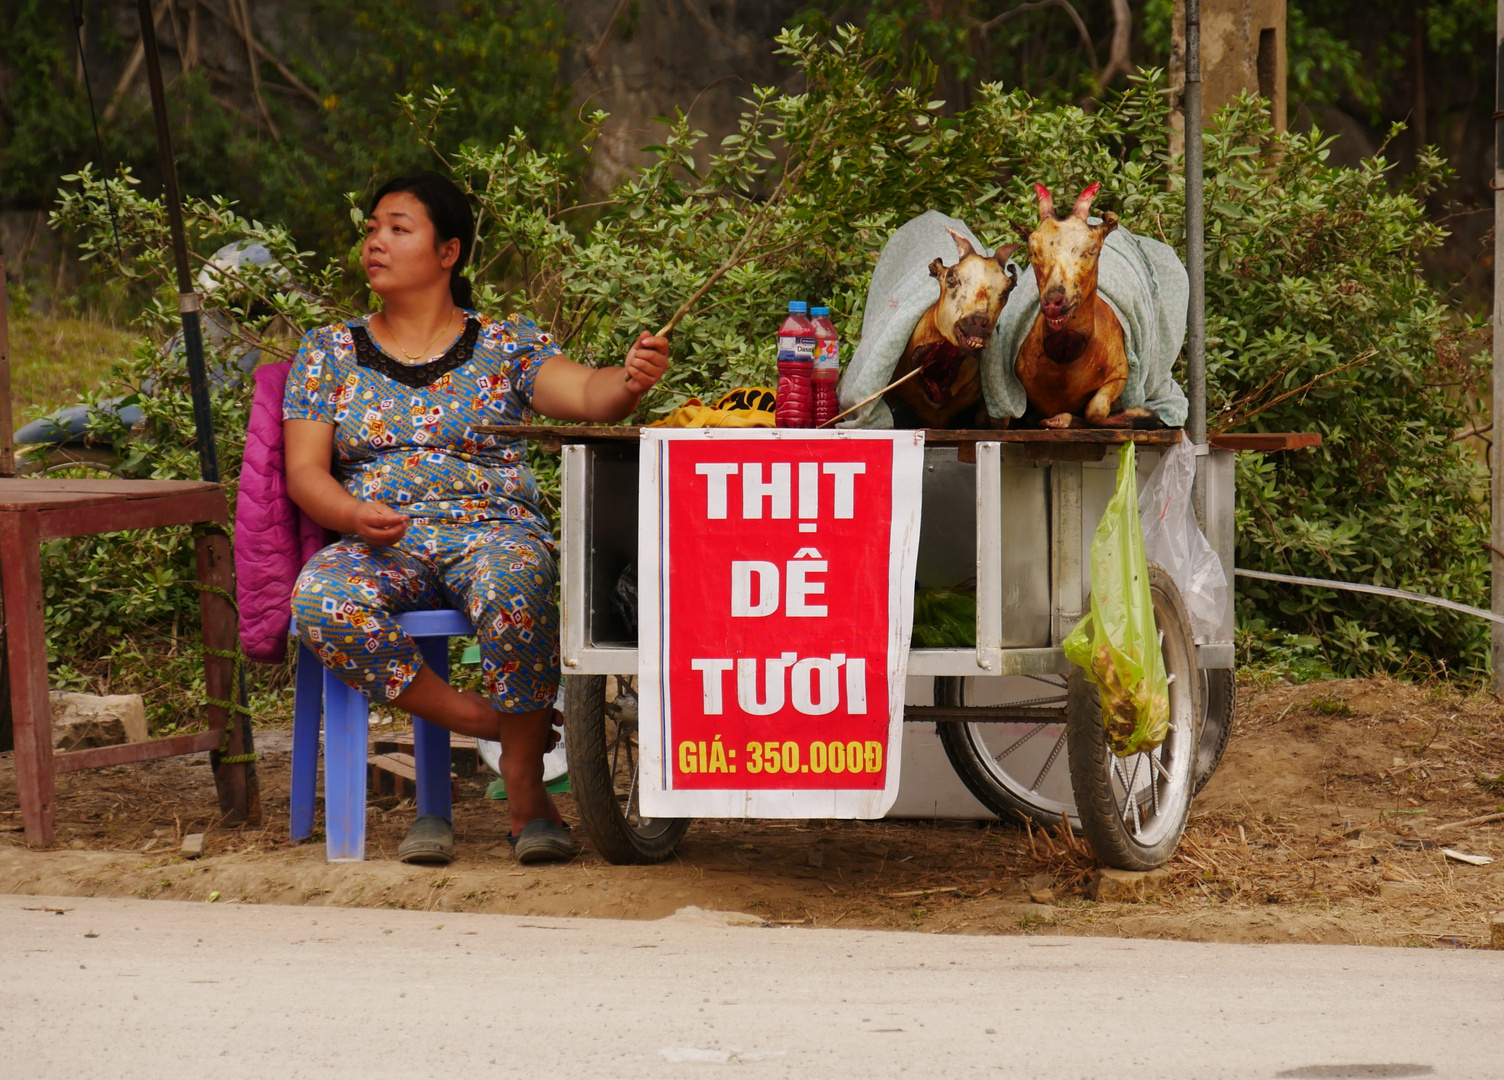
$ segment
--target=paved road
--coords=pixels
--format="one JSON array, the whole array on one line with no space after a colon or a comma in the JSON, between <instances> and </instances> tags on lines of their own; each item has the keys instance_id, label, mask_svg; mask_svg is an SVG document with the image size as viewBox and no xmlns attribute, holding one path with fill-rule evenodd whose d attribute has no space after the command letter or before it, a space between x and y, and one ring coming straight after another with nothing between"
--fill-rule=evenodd
<instances>
[{"instance_id":1,"label":"paved road","mask_svg":"<svg viewBox=\"0 0 1504 1080\"><path fill-rule=\"evenodd\" d=\"M1420 1076L1497 1078L1504 1074L1504 953L1311 946L1242 946L1059 937L982 937L727 927L690 917L635 923L376 910L0 896L0 1075L31 1080L348 1077L511 1077L616 1080L710 1076L821 1077L1215 1078Z\"/></svg>"}]
</instances>

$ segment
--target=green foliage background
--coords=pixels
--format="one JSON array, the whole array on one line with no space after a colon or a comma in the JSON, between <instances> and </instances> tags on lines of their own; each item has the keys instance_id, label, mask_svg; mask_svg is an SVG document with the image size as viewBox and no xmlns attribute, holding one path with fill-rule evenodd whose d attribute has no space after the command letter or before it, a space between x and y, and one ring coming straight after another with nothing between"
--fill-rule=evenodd
<instances>
[{"instance_id":1,"label":"green foliage background","mask_svg":"<svg viewBox=\"0 0 1504 1080\"><path fill-rule=\"evenodd\" d=\"M310 0L281 7L277 25L260 24L260 33L298 42L287 54L288 66L319 100L316 106L297 94L263 94L276 132L234 114L219 96L223 89L202 66L173 78L174 148L182 191L219 193L255 210L256 217L285 224L305 244L327 253L348 242L339 208L347 191L373 190L385 178L424 165L425 151L415 140L391 137L401 121L392 104L395 95L439 84L457 90L453 113L442 137L446 151L520 126L538 146L561 147L575 134L569 87L558 75L566 39L563 15L555 0L461 0L443 4L398 0L375 5L357 0ZM0 204L14 209L49 205L59 177L98 159L87 102L75 74L75 53L68 5L54 0L0 0L0 20L11 78L0 97ZM101 123L104 162L125 164L154 191L159 181L151 114L143 95L127 95L113 121ZM126 54L135 42L121 39L111 17L121 4L90 0L83 4L91 65ZM93 71L95 99L107 100L110 90ZM165 18L158 37L168 49L175 38ZM206 9L200 9L200 19L219 30Z\"/></svg>"},{"instance_id":2,"label":"green foliage background","mask_svg":"<svg viewBox=\"0 0 1504 1080\"><path fill-rule=\"evenodd\" d=\"M470 189L482 213L475 265L484 308L525 310L550 327L580 361L613 364L639 329L658 326L719 269L725 275L680 322L668 385L643 401L644 418L671 409L682 396L772 380L770 329L783 300L794 295L828 300L849 343L857 336L871 266L892 228L930 206L960 216L994 245L1037 216L1032 183L1070 194L1100 179L1099 206L1117 211L1126 227L1183 248L1183 194L1178 161L1167 152L1168 108L1162 73L1150 72L1091 113L985 83L968 109L946 117L930 90L935 73L847 27L827 38L795 28L780 38L783 53L808 79L805 93L755 89L738 131L713 148L681 117L665 122L652 161L603 200L584 196L575 159L518 131L498 146L447 136L450 122L466 123L455 94L435 89L400 101L427 153ZM1420 271L1421 256L1443 238L1421 201L1446 175L1433 155L1400 188L1381 159L1354 170L1328 168L1321 138L1271 131L1266 113L1250 98L1220 114L1206 142L1210 410L1213 429L1322 431L1321 450L1239 460L1238 563L1246 567L1395 585L1475 604L1486 602L1486 476L1454 435L1476 411L1482 361L1463 356L1445 308ZM171 287L162 209L127 180L111 180L125 229L126 259L117 263L99 177L84 173L71 180L53 220L84 238L87 251L158 298L142 318L149 342L117 372L128 389L158 380L145 436L128 442L130 475L193 476L191 425L180 361L157 346L171 330ZM1240 585L1239 624L1251 643L1290 631L1320 635L1328 662L1341 671L1483 669L1488 634L1482 625L1441 611L1361 597ZM71 541L55 546L47 565L55 649L96 656L123 627L162 622L193 598L159 576L164 563L183 564L183 548L165 554L143 537L113 543ZM241 220L224 200L189 205L190 230L200 254L240 235L266 242L301 289L290 292L268 278L227 281L214 298L254 341L360 310L368 300L342 261L302 252L288 229ZM216 402L222 461L236 462L247 392L227 389ZM85 598L95 593L111 597L105 616Z\"/></svg>"}]
</instances>

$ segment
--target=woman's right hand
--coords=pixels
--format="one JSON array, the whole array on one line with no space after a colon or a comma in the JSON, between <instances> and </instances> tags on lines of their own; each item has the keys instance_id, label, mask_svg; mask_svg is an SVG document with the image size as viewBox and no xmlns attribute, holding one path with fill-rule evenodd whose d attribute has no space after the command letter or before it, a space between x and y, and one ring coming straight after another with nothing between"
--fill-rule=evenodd
<instances>
[{"instance_id":1,"label":"woman's right hand","mask_svg":"<svg viewBox=\"0 0 1504 1080\"><path fill-rule=\"evenodd\" d=\"M397 543L405 533L408 523L408 517L379 502L360 501L354 515L353 532L372 547L388 547Z\"/></svg>"},{"instance_id":2,"label":"woman's right hand","mask_svg":"<svg viewBox=\"0 0 1504 1080\"><path fill-rule=\"evenodd\" d=\"M403 537L409 518L380 502L360 500L350 494L332 477L331 464L335 425L304 419L288 419L283 424L288 494L299 507L319 524L340 534L354 534L373 547L391 547Z\"/></svg>"}]
</instances>

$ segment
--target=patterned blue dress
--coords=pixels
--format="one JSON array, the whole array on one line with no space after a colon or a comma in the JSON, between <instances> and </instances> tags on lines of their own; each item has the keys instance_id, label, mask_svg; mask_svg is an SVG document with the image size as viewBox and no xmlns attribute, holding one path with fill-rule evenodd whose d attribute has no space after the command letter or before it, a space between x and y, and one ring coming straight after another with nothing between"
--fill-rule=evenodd
<instances>
[{"instance_id":1,"label":"patterned blue dress","mask_svg":"<svg viewBox=\"0 0 1504 1080\"><path fill-rule=\"evenodd\" d=\"M554 543L521 442L475 433L475 425L525 423L532 417L531 398L537 371L560 350L531 321L515 315L499 321L467 311L464 331L444 354L422 364L403 364L373 342L364 319L318 328L304 337L287 380L282 416L334 424L333 473L356 499L382 502L411 519L399 543L380 549L350 535L317 553L302 570L292 601L299 634L327 667L373 700L391 700L406 688L423 664L415 644L393 619L396 612L445 607L464 609L478 631L485 689L498 711L527 712L553 703L559 682L558 613L553 594L557 573Z\"/></svg>"}]
</instances>

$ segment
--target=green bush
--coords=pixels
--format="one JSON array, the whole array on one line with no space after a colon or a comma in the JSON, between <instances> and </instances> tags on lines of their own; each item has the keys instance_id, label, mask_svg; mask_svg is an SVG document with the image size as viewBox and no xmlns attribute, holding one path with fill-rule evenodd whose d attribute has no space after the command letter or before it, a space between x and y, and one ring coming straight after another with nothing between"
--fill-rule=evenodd
<instances>
[{"instance_id":1,"label":"green bush","mask_svg":"<svg viewBox=\"0 0 1504 1080\"><path fill-rule=\"evenodd\" d=\"M225 99L227 74L201 66L182 74L173 68L174 34L165 18L159 28L180 186L184 192L217 193L255 207L258 216L290 227L305 245L329 254L348 242L337 211L343 191L373 189L383 178L430 164L426 149L414 139L394 137L393 96L437 83L461 91L441 142L446 152L521 125L540 146L569 145L575 136L570 86L560 78L561 58L569 43L562 10L556 0L462 0L442 4L397 0L377 5L359 0L308 0L304 3L256 6L253 19L260 44L277 51L298 85L268 60L259 64L264 109L243 110ZM25 208L46 206L58 176L89 160L102 168L84 88L77 76L73 28L68 7L53 0L2 0L0 14L5 30L0 99L0 206ZM83 7L96 104L101 115L120 69L135 44L136 4L127 0L92 0ZM126 164L155 191L159 178L152 118L140 75L110 121L100 117L103 162ZM198 10L205 42L240 41L211 11L227 8L218 3ZM97 63L102 53L115 62L114 68ZM175 15L186 32L187 14Z\"/></svg>"},{"instance_id":2,"label":"green bush","mask_svg":"<svg viewBox=\"0 0 1504 1080\"><path fill-rule=\"evenodd\" d=\"M537 149L520 130L498 145L447 143L442 135L457 98L443 89L399 99L420 137L473 195L481 212L474 265L482 308L527 310L585 363L615 363L637 332L680 317L666 387L644 399L641 419L666 412L682 398L773 379L772 329L788 297L827 301L848 341L856 338L874 258L893 227L931 206L959 216L994 245L1037 217L1033 182L1070 195L1099 179L1099 206L1115 210L1128 228L1183 248L1183 184L1168 149L1169 117L1163 73L1150 71L1097 111L1047 106L993 83L977 87L973 106L946 118L930 95L933 67L906 66L848 27L825 39L799 29L781 35L780 49L805 78L804 93L755 88L738 131L711 148L681 115L666 122L652 161L602 201L583 195L575 160L560 150ZM1392 584L1478 604L1483 599L1487 526L1481 471L1453 436L1476 405L1478 365L1460 357L1441 302L1419 273L1419 256L1444 234L1425 219L1421 198L1442 179L1442 163L1428 157L1403 191L1380 159L1353 170L1327 168L1321 136L1273 132L1257 102L1246 99L1222 111L1206 141L1209 395L1212 430L1321 430L1322 450L1242 459L1239 469L1239 561L1247 567ZM1251 643L1278 631L1319 636L1329 663L1342 672L1411 666L1482 667L1487 636L1480 625L1434 609L1263 585L1240 586L1239 615ZM265 239L303 291L291 294L257 281L224 297L254 335L271 328L273 312L300 330L369 302L340 261L318 266L281 230L240 220L226 202L191 204L190 230L201 253L237 233ZM126 469L154 475L192 475L188 415L177 362L148 346L119 370L128 387L151 375L173 391L153 409L146 438L132 440ZM160 303L145 318L152 341L163 340L170 310L161 208L115 181L130 245L122 272L157 281ZM54 221L82 233L89 253L115 262L99 179L83 173L66 194ZM221 453L232 476L244 392L220 395ZM604 117L591 117L587 146Z\"/></svg>"}]
</instances>

